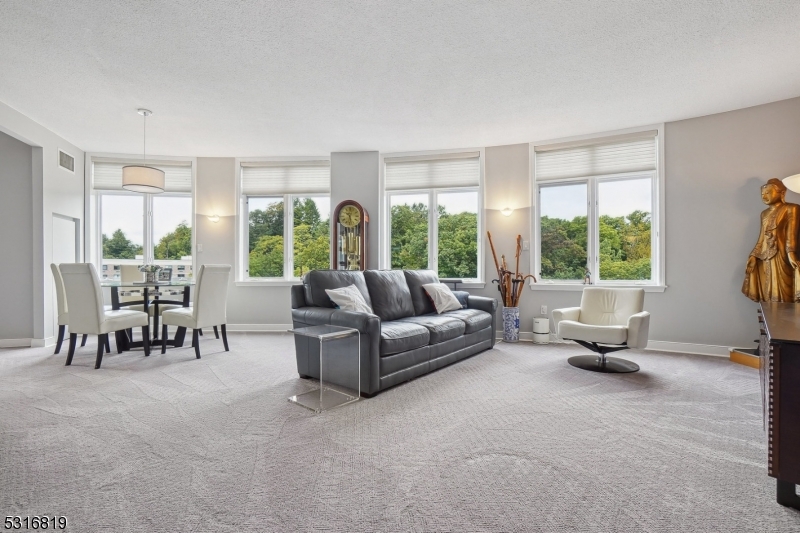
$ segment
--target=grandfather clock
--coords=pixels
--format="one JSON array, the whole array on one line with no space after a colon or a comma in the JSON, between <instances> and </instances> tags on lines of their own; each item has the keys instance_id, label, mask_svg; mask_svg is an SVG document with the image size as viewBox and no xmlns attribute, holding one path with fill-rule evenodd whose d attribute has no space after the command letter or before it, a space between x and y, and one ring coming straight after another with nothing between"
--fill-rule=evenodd
<instances>
[{"instance_id":1,"label":"grandfather clock","mask_svg":"<svg viewBox=\"0 0 800 533\"><path fill-rule=\"evenodd\" d=\"M332 237L331 244L333 252L333 269L340 270L365 270L367 257L367 226L369 222L369 217L366 211L359 203L352 200L345 200L335 208L332 219Z\"/></svg>"}]
</instances>

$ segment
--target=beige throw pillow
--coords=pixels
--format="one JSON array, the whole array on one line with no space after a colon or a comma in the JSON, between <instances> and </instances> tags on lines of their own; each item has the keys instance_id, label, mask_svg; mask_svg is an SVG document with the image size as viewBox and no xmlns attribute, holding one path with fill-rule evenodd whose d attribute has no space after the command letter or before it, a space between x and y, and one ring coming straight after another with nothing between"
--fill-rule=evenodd
<instances>
[{"instance_id":1,"label":"beige throw pillow","mask_svg":"<svg viewBox=\"0 0 800 533\"><path fill-rule=\"evenodd\" d=\"M424 284L423 287L430 297L437 312L439 314L449 311L462 309L462 306L449 287L442 283L431 283L429 284Z\"/></svg>"},{"instance_id":2,"label":"beige throw pillow","mask_svg":"<svg viewBox=\"0 0 800 533\"><path fill-rule=\"evenodd\" d=\"M342 310L374 314L372 309L366 302L362 294L354 284L340 289L326 289L325 291L331 300Z\"/></svg>"}]
</instances>

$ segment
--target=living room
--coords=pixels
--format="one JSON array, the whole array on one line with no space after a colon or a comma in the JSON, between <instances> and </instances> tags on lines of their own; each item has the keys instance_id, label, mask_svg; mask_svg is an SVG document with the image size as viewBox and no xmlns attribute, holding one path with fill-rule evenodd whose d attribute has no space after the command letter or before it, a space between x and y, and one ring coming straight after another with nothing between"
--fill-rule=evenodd
<instances>
[{"instance_id":1,"label":"living room","mask_svg":"<svg viewBox=\"0 0 800 533\"><path fill-rule=\"evenodd\" d=\"M800 7L797 3L691 2L637 4L611 0L597 3L499 2L176 2L127 4L4 2L0 30L0 160L3 261L0 289L6 302L0 324L0 516L17 529L50 527L78 531L561 531L788 531L800 528L794 484L800 483L800 439L787 423L800 417L800 398L785 398L780 466L768 389L774 354L763 351L793 333L777 335L768 303L793 307L797 299L745 295L756 245L779 230L763 222L769 188L787 207L800 202L791 178L800 174ZM627 349L607 357L636 365L634 372L590 371L573 364L576 356L604 362L592 340L558 333L592 290L641 295L636 313L648 314L639 339L604 343ZM316 413L290 401L324 385L321 340L304 340L287 331L322 325L359 331L353 402ZM80 265L102 290L97 312L141 314L119 330L86 328L62 318L58 275L68 284ZM416 320L440 311L414 279L439 282L469 310L489 314L489 323L448 333ZM202 324L179 309L201 309L200 278L226 266L215 320ZM356 321L323 290L356 285L377 319ZM388 353L386 312L425 332L425 340ZM124 167L155 168L162 181L159 194L130 191ZM409 286L408 304L378 288L380 283ZM143 285L148 264L167 274L162 287ZM67 301L89 300L87 286L63 289ZM513 299L498 290L505 259ZM784 249L791 278L796 224ZM433 335L445 335L454 348L434 348ZM348 281L333 286L318 270ZM788 358L781 379L794 376Z\"/></svg>"}]
</instances>

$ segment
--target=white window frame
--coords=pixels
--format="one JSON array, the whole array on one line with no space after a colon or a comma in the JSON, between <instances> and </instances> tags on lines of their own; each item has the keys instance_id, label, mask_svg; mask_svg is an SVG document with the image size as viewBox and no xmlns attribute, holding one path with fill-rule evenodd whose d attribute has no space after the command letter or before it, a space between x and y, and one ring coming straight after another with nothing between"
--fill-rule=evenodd
<instances>
[{"instance_id":1,"label":"white window frame","mask_svg":"<svg viewBox=\"0 0 800 533\"><path fill-rule=\"evenodd\" d=\"M303 157L273 157L239 158L235 159L236 171L236 192L237 202L236 217L237 237L235 241L235 285L240 286L287 286L300 284L302 279L294 277L293 230L294 215L293 208L293 198L323 198L327 197L330 203L331 193L293 193L281 195L249 195L243 194L241 189L242 173L242 163L275 162L330 161L330 156L305 156ZM284 203L284 268L282 277L262 278L249 276L249 215L248 198L282 198ZM329 209L329 218L333 216L333 209Z\"/></svg>"},{"instance_id":2,"label":"white window frame","mask_svg":"<svg viewBox=\"0 0 800 533\"><path fill-rule=\"evenodd\" d=\"M666 291L665 252L665 233L664 124L658 124L604 133L544 141L530 144L531 205L533 206L532 219L532 234L534 238L530 259L538 279L541 270L540 215L540 187L555 186L570 183L587 183L587 216L588 224L587 259L592 266L589 270L592 274L591 284L595 286L616 287L635 287L642 288L647 292L662 292ZM652 197L651 230L651 268L652 274L650 280L605 280L599 279L599 230L598 183L605 181L614 181L639 178L651 177ZM600 140L607 137L626 134L643 132L657 130L657 165L655 171L650 171L580 177L557 180L547 180L538 184L535 177L536 147L567 142ZM529 283L531 290L557 290L582 291L585 286L582 280L541 280L537 283Z\"/></svg>"},{"instance_id":3,"label":"white window frame","mask_svg":"<svg viewBox=\"0 0 800 533\"><path fill-rule=\"evenodd\" d=\"M379 269L391 269L391 196L428 194L428 268L438 273L438 210L433 207L438 205L438 194L444 193L477 191L478 195L477 203L478 231L477 254L477 278L465 280L458 284L459 288L485 288L484 249L485 220L484 193L484 172L485 148L471 148L467 149L427 151L386 154L380 154L380 169L379 184L381 200L378 220L380 225L379 240ZM385 158L416 156L460 154L465 152L479 152L479 185L475 187L434 188L385 191Z\"/></svg>"},{"instance_id":4,"label":"white window frame","mask_svg":"<svg viewBox=\"0 0 800 533\"><path fill-rule=\"evenodd\" d=\"M85 242L90 243L90 249L86 251L86 255L95 265L99 272L102 268L103 261L102 230L101 226L102 216L102 204L101 197L105 195L128 196L144 196L143 205L143 263L148 264L154 262L154 246L152 232L152 198L157 195L137 193L123 190L118 191L108 190L94 190L92 180L93 165L94 159L116 159L124 161L128 161L132 164L141 163L141 157L129 154L86 153L84 169L85 197L84 210L85 220L90 221L85 226ZM196 167L196 158L169 156L150 156L147 161L172 162L189 162L191 166L192 182L192 189L190 193L170 192L162 193L156 196L179 197L190 197L192 202L191 226L192 230L191 242L192 254L192 272L196 271L197 264L196 247ZM139 260L117 260L131 264L140 264Z\"/></svg>"},{"instance_id":5,"label":"white window frame","mask_svg":"<svg viewBox=\"0 0 800 533\"><path fill-rule=\"evenodd\" d=\"M247 282L259 282L284 281L299 283L301 278L294 276L294 250L293 233L294 211L293 200L300 198L327 198L330 203L330 194L312 193L304 193L300 194L287 194L279 196L257 195L243 195L242 200L244 209L243 213L248 213L242 219L244 225L241 229L242 233L244 255L241 259L244 270L243 277ZM284 258L283 267L283 276L267 278L249 276L249 200L259 198L282 199L284 207L283 212L284 239L283 254Z\"/></svg>"}]
</instances>

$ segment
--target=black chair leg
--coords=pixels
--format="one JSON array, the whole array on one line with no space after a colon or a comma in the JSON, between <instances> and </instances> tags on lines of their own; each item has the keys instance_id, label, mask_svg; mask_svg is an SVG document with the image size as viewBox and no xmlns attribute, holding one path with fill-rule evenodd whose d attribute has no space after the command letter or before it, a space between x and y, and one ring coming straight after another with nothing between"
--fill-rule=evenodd
<instances>
[{"instance_id":1,"label":"black chair leg","mask_svg":"<svg viewBox=\"0 0 800 533\"><path fill-rule=\"evenodd\" d=\"M121 354L125 345L125 340L127 339L127 335L126 331L116 331L115 334L115 342L118 354Z\"/></svg>"},{"instance_id":2,"label":"black chair leg","mask_svg":"<svg viewBox=\"0 0 800 533\"><path fill-rule=\"evenodd\" d=\"M200 354L199 343L199 329L193 329L193 332L192 345L194 348L197 360L201 358Z\"/></svg>"},{"instance_id":3,"label":"black chair leg","mask_svg":"<svg viewBox=\"0 0 800 533\"><path fill-rule=\"evenodd\" d=\"M222 337L225 350L225 351L229 351L229 349L226 331L226 326L227 325L223 324L219 327L221 328Z\"/></svg>"},{"instance_id":4,"label":"black chair leg","mask_svg":"<svg viewBox=\"0 0 800 533\"><path fill-rule=\"evenodd\" d=\"M213 328L215 335L216 339L218 339L220 338L217 326L213 326Z\"/></svg>"},{"instance_id":5,"label":"black chair leg","mask_svg":"<svg viewBox=\"0 0 800 533\"><path fill-rule=\"evenodd\" d=\"M150 337L149 326L142 326L143 344L144 352L146 357L150 355Z\"/></svg>"},{"instance_id":6,"label":"black chair leg","mask_svg":"<svg viewBox=\"0 0 800 533\"><path fill-rule=\"evenodd\" d=\"M95 369L99 369L101 365L105 349L105 344L107 341L108 334L102 334L98 336L98 343L96 360Z\"/></svg>"},{"instance_id":7,"label":"black chair leg","mask_svg":"<svg viewBox=\"0 0 800 533\"><path fill-rule=\"evenodd\" d=\"M104 339L105 351L106 353L110 353L110 343L108 334L106 334Z\"/></svg>"},{"instance_id":8,"label":"black chair leg","mask_svg":"<svg viewBox=\"0 0 800 533\"><path fill-rule=\"evenodd\" d=\"M70 339L69 343L68 354L66 362L66 366L70 366L72 362L77 342L77 333L70 333Z\"/></svg>"},{"instance_id":9,"label":"black chair leg","mask_svg":"<svg viewBox=\"0 0 800 533\"><path fill-rule=\"evenodd\" d=\"M168 327L167 325L163 325L162 330L162 346L161 353L164 354L166 353L167 342L168 332Z\"/></svg>"},{"instance_id":10,"label":"black chair leg","mask_svg":"<svg viewBox=\"0 0 800 533\"><path fill-rule=\"evenodd\" d=\"M87 342L88 334L83 334L81 344L81 345L79 346L84 347L86 343Z\"/></svg>"},{"instance_id":11,"label":"black chair leg","mask_svg":"<svg viewBox=\"0 0 800 533\"><path fill-rule=\"evenodd\" d=\"M178 327L175 334L173 346L178 347L182 347L183 345L186 331L186 327Z\"/></svg>"},{"instance_id":12,"label":"black chair leg","mask_svg":"<svg viewBox=\"0 0 800 533\"><path fill-rule=\"evenodd\" d=\"M203 331L201 327L199 330L199 336L203 336Z\"/></svg>"},{"instance_id":13,"label":"black chair leg","mask_svg":"<svg viewBox=\"0 0 800 533\"><path fill-rule=\"evenodd\" d=\"M64 340L66 325L59 325L57 341L55 350L53 354L59 354Z\"/></svg>"}]
</instances>

